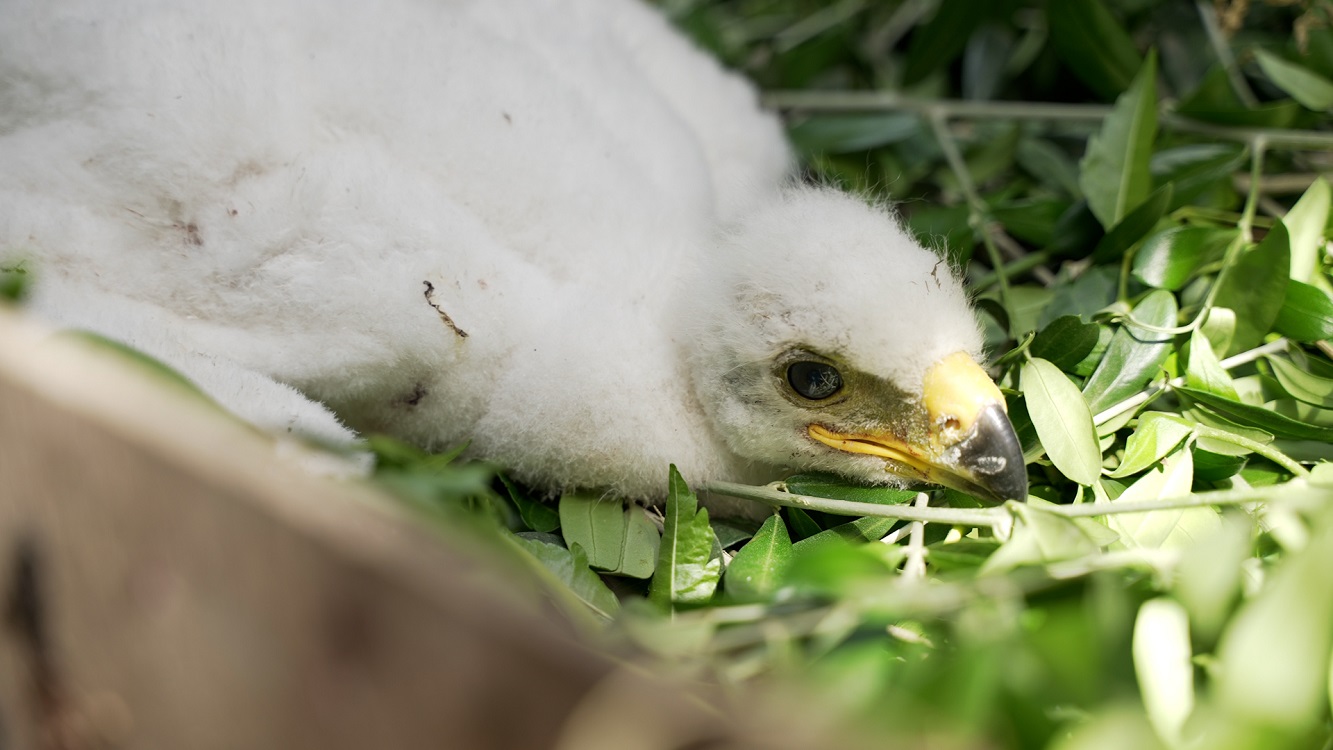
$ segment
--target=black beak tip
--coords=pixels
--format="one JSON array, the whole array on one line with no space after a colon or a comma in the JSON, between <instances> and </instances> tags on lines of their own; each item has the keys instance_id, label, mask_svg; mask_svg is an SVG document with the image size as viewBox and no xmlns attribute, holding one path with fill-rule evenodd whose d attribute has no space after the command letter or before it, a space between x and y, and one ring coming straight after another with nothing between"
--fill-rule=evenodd
<instances>
[{"instance_id":1,"label":"black beak tip","mask_svg":"<svg viewBox=\"0 0 1333 750\"><path fill-rule=\"evenodd\" d=\"M959 464L970 472L978 486L1000 501L1026 501L1028 494L1028 478L1021 445L1012 424L999 404L994 404L985 408L978 417L973 433L960 445Z\"/></svg>"}]
</instances>

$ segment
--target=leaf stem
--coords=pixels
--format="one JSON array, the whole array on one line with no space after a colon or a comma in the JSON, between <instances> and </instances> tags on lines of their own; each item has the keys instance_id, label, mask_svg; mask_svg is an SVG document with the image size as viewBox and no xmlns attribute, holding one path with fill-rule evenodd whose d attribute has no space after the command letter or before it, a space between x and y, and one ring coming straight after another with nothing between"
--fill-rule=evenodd
<instances>
[{"instance_id":1,"label":"leaf stem","mask_svg":"<svg viewBox=\"0 0 1333 750\"><path fill-rule=\"evenodd\" d=\"M789 507L849 516L870 516L975 527L1004 527L1008 522L1010 512L1001 507L979 509L916 507L855 502L794 494L765 486L754 486L718 481L708 483L703 487L707 492L758 501L772 506Z\"/></svg>"},{"instance_id":2,"label":"leaf stem","mask_svg":"<svg viewBox=\"0 0 1333 750\"><path fill-rule=\"evenodd\" d=\"M1271 501L1280 495L1285 498L1289 493L1303 491L1312 492L1316 490L1302 482L1298 484L1294 480L1283 485L1222 490L1197 493L1176 497L1152 500L1087 503L1076 505L1054 505L1042 506L1042 511L1070 518L1099 516L1117 514L1134 513L1216 506L1222 506Z\"/></svg>"}]
</instances>

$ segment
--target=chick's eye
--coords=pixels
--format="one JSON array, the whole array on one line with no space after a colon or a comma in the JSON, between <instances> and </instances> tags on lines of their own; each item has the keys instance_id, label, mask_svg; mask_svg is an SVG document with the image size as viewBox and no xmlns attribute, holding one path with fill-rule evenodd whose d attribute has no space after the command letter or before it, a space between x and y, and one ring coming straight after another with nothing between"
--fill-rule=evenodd
<instances>
[{"instance_id":1,"label":"chick's eye","mask_svg":"<svg viewBox=\"0 0 1333 750\"><path fill-rule=\"evenodd\" d=\"M814 361L796 361L787 367L787 380L793 390L802 397L812 400L821 400L829 398L841 390L843 382L839 371L831 365Z\"/></svg>"}]
</instances>

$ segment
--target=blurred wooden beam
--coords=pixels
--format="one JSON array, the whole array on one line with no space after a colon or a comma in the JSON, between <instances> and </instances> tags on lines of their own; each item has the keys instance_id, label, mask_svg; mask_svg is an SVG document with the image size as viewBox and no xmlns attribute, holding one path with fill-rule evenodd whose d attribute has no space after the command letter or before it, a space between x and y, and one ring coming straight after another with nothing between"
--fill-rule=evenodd
<instances>
[{"instance_id":1,"label":"blurred wooden beam","mask_svg":"<svg viewBox=\"0 0 1333 750\"><path fill-rule=\"evenodd\" d=\"M278 454L302 449L281 444L111 357L44 332L0 309L0 601L6 612L0 632L0 750L122 748L286 750L593 747L598 739L648 748L710 742L709 747L735 746L721 717L585 648L553 619L508 594L494 562L464 539L446 540L398 512L369 486L310 477Z\"/></svg>"}]
</instances>

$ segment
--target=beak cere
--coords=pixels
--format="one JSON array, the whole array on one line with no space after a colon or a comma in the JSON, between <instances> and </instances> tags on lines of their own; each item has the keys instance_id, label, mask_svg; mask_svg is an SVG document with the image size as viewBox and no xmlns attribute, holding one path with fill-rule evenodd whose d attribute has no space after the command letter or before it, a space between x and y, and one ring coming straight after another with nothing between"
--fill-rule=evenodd
<instances>
[{"instance_id":1,"label":"beak cere","mask_svg":"<svg viewBox=\"0 0 1333 750\"><path fill-rule=\"evenodd\" d=\"M908 441L889 431L840 433L818 424L808 426L808 434L818 442L842 451L885 458L887 471L911 479L944 485L990 501L1027 500L1028 481L1021 445L1008 418L1002 394L982 368L961 351L944 358L929 368L923 383L922 399L928 426L923 440Z\"/></svg>"}]
</instances>

